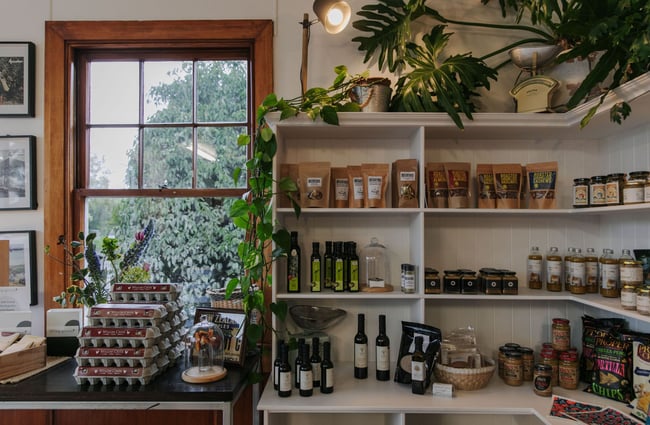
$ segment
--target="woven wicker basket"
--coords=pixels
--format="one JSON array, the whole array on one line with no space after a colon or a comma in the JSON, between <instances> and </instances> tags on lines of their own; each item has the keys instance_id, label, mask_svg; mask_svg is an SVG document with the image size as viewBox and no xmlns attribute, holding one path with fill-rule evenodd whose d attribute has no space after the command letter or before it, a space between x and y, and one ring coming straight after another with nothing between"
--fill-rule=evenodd
<instances>
[{"instance_id":1,"label":"woven wicker basket","mask_svg":"<svg viewBox=\"0 0 650 425\"><path fill-rule=\"evenodd\" d=\"M228 309L243 310L243 295L240 288L233 291L229 299L225 299L225 289L211 290L207 290L206 293L210 297L211 301L211 306L214 308L221 308Z\"/></svg>"},{"instance_id":2,"label":"woven wicker basket","mask_svg":"<svg viewBox=\"0 0 650 425\"><path fill-rule=\"evenodd\" d=\"M487 359L487 366L479 368L456 368L436 363L434 370L435 376L439 382L452 384L456 390L477 390L486 387L496 368L495 362L491 359Z\"/></svg>"}]
</instances>

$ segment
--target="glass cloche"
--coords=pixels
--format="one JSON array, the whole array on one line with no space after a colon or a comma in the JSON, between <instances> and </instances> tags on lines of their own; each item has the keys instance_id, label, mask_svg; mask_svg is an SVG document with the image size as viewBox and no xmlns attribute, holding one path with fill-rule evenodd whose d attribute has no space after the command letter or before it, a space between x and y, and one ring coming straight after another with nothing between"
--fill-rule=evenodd
<instances>
[{"instance_id":1,"label":"glass cloche","mask_svg":"<svg viewBox=\"0 0 650 425\"><path fill-rule=\"evenodd\" d=\"M211 382L219 380L226 376L227 371L224 366L224 340L223 333L217 324L209 321L206 315L202 315L199 320L189 331L186 337L186 362L190 367L183 372L182 379L187 382L196 383L200 383Z\"/></svg>"},{"instance_id":2,"label":"glass cloche","mask_svg":"<svg viewBox=\"0 0 650 425\"><path fill-rule=\"evenodd\" d=\"M365 285L369 288L382 288L390 286L389 263L386 247L378 242L377 237L372 237L369 245L365 246L361 251L360 255L361 277L361 284Z\"/></svg>"}]
</instances>

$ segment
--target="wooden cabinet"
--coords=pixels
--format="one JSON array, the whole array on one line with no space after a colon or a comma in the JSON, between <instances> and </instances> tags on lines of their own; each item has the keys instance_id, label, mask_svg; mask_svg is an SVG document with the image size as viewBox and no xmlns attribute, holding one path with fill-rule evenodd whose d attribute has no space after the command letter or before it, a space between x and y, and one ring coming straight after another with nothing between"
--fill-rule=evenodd
<instances>
[{"instance_id":1,"label":"wooden cabinet","mask_svg":"<svg viewBox=\"0 0 650 425\"><path fill-rule=\"evenodd\" d=\"M446 115L409 113L340 113L340 126L331 126L300 117L275 123L279 143L275 170L280 164L310 161L330 161L333 167L417 158L420 172L420 207L407 209L304 209L297 219L291 209L275 209L276 220L288 229L298 231L303 253L302 270L305 278L312 241L353 240L360 250L374 236L387 247L393 293L358 293L310 292L304 284L301 294L286 293L284 268L281 262L274 267L273 299L298 304L338 307L347 311L347 319L326 331L331 342L336 374L334 395L315 393L311 398L302 398L295 389L291 398L281 399L267 386L258 407L265 412L266 424L329 423L335 411L338 424L401 424L440 423L475 423L472 414L481 414L486 423L554 423L548 416L551 400L534 395L531 385L508 387L495 375L486 389L472 392L459 392L452 400L412 395L409 388L393 382L376 382L372 363L367 380L355 380L352 373L353 343L357 313L365 313L371 363L374 359L374 341L378 328L378 314L386 314L393 367L398 352L402 321L423 322L440 328L444 333L459 327L474 326L481 351L495 359L499 345L510 341L533 347L537 353L543 342L549 341L552 317L567 317L572 323L572 345L580 347L582 315L627 318L631 329L650 332L650 318L621 308L619 299L608 299L596 294L578 295L526 289L526 259L530 246L537 245L543 251L555 245L563 252L569 247L594 247L599 254L603 248L612 248L619 255L622 249L650 248L650 204L581 209L572 209L572 183L574 178L650 169L650 126L645 119L650 108L650 78L647 74L620 88L615 97L611 95L586 129L579 129L579 122L593 102L564 114L533 114L477 113L461 132ZM525 163L557 161L559 165L557 192L558 210L531 210L435 209L425 207L424 169L427 162L470 161L473 177L477 163ZM427 295L423 289L425 267L444 269L494 267L515 270L520 280L519 295ZM623 98L632 100L633 115L621 126L609 122L608 106ZM403 262L417 265L417 293L405 294L399 291L400 266ZM555 391L573 398L590 397L579 391ZM288 319L286 324L289 334L301 331ZM608 405L607 399L595 397L590 401Z\"/></svg>"}]
</instances>

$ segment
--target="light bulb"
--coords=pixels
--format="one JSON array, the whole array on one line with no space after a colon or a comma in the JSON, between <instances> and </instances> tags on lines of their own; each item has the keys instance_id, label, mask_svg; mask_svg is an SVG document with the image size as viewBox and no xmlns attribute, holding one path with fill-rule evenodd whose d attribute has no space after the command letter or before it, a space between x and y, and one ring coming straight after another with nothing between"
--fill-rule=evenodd
<instances>
[{"instance_id":1,"label":"light bulb","mask_svg":"<svg viewBox=\"0 0 650 425\"><path fill-rule=\"evenodd\" d=\"M330 24L336 26L340 25L344 18L344 15L342 11L338 8L333 8L328 11L327 15L327 19Z\"/></svg>"}]
</instances>

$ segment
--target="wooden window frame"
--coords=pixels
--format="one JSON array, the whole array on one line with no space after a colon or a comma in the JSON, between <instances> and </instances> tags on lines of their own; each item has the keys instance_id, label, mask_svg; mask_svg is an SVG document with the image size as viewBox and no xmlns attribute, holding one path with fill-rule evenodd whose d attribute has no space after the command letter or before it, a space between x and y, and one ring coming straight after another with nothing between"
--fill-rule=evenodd
<instances>
[{"instance_id":1,"label":"wooden window frame","mask_svg":"<svg viewBox=\"0 0 650 425\"><path fill-rule=\"evenodd\" d=\"M75 207L75 180L77 176L75 112L74 108L75 52L79 49L107 47L116 48L142 48L147 46L192 47L203 47L227 44L251 50L251 115L255 114L256 107L273 89L273 24L271 20L194 20L186 21L45 21L44 143L45 147L44 192L44 245L55 245L61 234L69 241L75 238L84 215L83 208ZM71 269L46 257L44 265L44 311L60 306L51 299L63 291L70 281Z\"/></svg>"}]
</instances>

